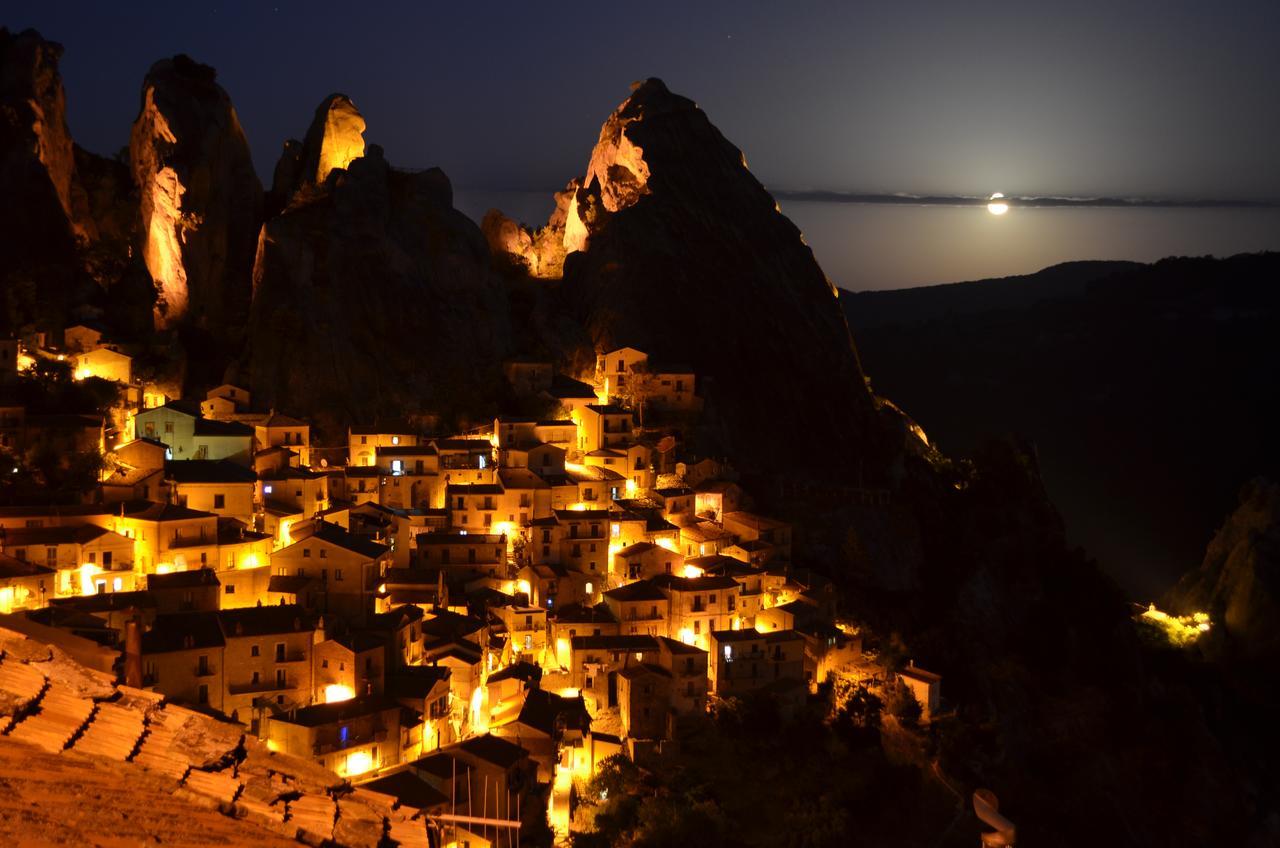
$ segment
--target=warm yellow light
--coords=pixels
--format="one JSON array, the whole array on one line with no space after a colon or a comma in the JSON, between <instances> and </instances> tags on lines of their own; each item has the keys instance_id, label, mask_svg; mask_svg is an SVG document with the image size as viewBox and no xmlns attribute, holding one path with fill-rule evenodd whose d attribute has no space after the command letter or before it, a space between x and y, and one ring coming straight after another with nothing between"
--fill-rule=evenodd
<instances>
[{"instance_id":1,"label":"warm yellow light","mask_svg":"<svg viewBox=\"0 0 1280 848\"><path fill-rule=\"evenodd\" d=\"M482 685L474 689L471 699L470 708L473 731L477 734L482 734L488 730L488 718L485 703L487 699L487 687Z\"/></svg>"},{"instance_id":2,"label":"warm yellow light","mask_svg":"<svg viewBox=\"0 0 1280 848\"><path fill-rule=\"evenodd\" d=\"M689 645L693 645L695 642L695 636L692 630L686 627L679 630L678 636L679 640Z\"/></svg>"},{"instance_id":3,"label":"warm yellow light","mask_svg":"<svg viewBox=\"0 0 1280 848\"><path fill-rule=\"evenodd\" d=\"M16 605L15 587L6 587L0 588L0 613L7 614L11 612Z\"/></svg>"},{"instance_id":4,"label":"warm yellow light","mask_svg":"<svg viewBox=\"0 0 1280 848\"><path fill-rule=\"evenodd\" d=\"M240 568L245 569L259 568L260 562L258 554L254 553L250 553L240 560Z\"/></svg>"},{"instance_id":5,"label":"warm yellow light","mask_svg":"<svg viewBox=\"0 0 1280 848\"><path fill-rule=\"evenodd\" d=\"M627 498L634 498L637 492L638 487L635 481L631 479L628 479L625 484L625 490Z\"/></svg>"},{"instance_id":6,"label":"warm yellow light","mask_svg":"<svg viewBox=\"0 0 1280 848\"><path fill-rule=\"evenodd\" d=\"M584 511L587 509L587 505L583 502L579 502L572 505L571 509L575 511Z\"/></svg>"},{"instance_id":7,"label":"warm yellow light","mask_svg":"<svg viewBox=\"0 0 1280 848\"><path fill-rule=\"evenodd\" d=\"M1171 644L1180 647L1184 647L1194 642L1204 633L1211 629L1210 617L1205 612L1198 612L1185 616L1172 616L1156 608L1154 604L1150 604L1148 608L1141 614L1141 618L1159 628Z\"/></svg>"},{"instance_id":8,"label":"warm yellow light","mask_svg":"<svg viewBox=\"0 0 1280 848\"><path fill-rule=\"evenodd\" d=\"M363 774L372 770L374 766L371 751L353 751L347 756L345 764L339 770L339 774L346 776L353 776Z\"/></svg>"},{"instance_id":9,"label":"warm yellow light","mask_svg":"<svg viewBox=\"0 0 1280 848\"><path fill-rule=\"evenodd\" d=\"M561 697L570 698L577 698L580 694L580 689L575 687L565 687L560 689L558 693Z\"/></svg>"},{"instance_id":10,"label":"warm yellow light","mask_svg":"<svg viewBox=\"0 0 1280 848\"><path fill-rule=\"evenodd\" d=\"M516 587L519 592L522 593L531 598L531 589L530 582L524 578L516 582Z\"/></svg>"},{"instance_id":11,"label":"warm yellow light","mask_svg":"<svg viewBox=\"0 0 1280 848\"><path fill-rule=\"evenodd\" d=\"M676 545L675 541L668 537L660 537L655 540L655 544L672 551L676 551Z\"/></svg>"},{"instance_id":12,"label":"warm yellow light","mask_svg":"<svg viewBox=\"0 0 1280 848\"><path fill-rule=\"evenodd\" d=\"M355 697L355 693L352 687L342 684L330 684L325 687L324 691L325 703L336 703L350 700Z\"/></svg>"},{"instance_id":13,"label":"warm yellow light","mask_svg":"<svg viewBox=\"0 0 1280 848\"><path fill-rule=\"evenodd\" d=\"M695 578L703 575L703 570L696 566L687 564L683 566L683 576L687 578Z\"/></svg>"},{"instance_id":14,"label":"warm yellow light","mask_svg":"<svg viewBox=\"0 0 1280 848\"><path fill-rule=\"evenodd\" d=\"M90 563L85 563L79 569L80 577L81 593L84 595L90 595L96 593L94 576L102 572L101 567Z\"/></svg>"},{"instance_id":15,"label":"warm yellow light","mask_svg":"<svg viewBox=\"0 0 1280 848\"><path fill-rule=\"evenodd\" d=\"M159 563L156 568L156 574L165 575L170 573L174 570L172 564L168 563Z\"/></svg>"},{"instance_id":16,"label":"warm yellow light","mask_svg":"<svg viewBox=\"0 0 1280 848\"><path fill-rule=\"evenodd\" d=\"M997 192L991 195L990 200L987 206L989 212L994 215L1004 215L1009 209L1008 203L1003 200L1004 196L1001 192Z\"/></svg>"}]
</instances>

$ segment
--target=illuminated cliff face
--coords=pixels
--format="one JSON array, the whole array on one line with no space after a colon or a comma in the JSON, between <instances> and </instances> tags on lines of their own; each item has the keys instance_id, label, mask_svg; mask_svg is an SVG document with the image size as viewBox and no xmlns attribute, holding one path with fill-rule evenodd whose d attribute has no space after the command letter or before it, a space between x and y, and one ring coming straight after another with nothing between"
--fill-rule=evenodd
<instances>
[{"instance_id":1,"label":"illuminated cliff face","mask_svg":"<svg viewBox=\"0 0 1280 848\"><path fill-rule=\"evenodd\" d=\"M161 163L157 154L154 161L134 161L135 171L139 177L140 204L144 234L143 257L148 270L158 287L157 326L166 327L186 313L188 305L188 283L182 255L182 242L187 225L183 223L182 198L186 190L173 167ZM135 137L148 138L151 143L140 148L140 152L158 154L161 146L171 147L177 141L165 117L156 107L153 88L148 88L144 96L144 106L134 130Z\"/></svg>"},{"instance_id":2,"label":"illuminated cliff face","mask_svg":"<svg viewBox=\"0 0 1280 848\"><path fill-rule=\"evenodd\" d=\"M630 98L614 111L603 125L583 179L572 181L566 189L556 194L556 209L546 226L534 231L494 211L485 218L484 232L494 252L507 255L524 266L532 277L547 279L562 277L565 255L586 249L593 229L602 218L632 206L649 191L650 170L642 149L627 133L628 126L644 117L643 105Z\"/></svg>"},{"instance_id":3,"label":"illuminated cliff face","mask_svg":"<svg viewBox=\"0 0 1280 848\"><path fill-rule=\"evenodd\" d=\"M22 151L21 159L32 158L42 171L65 216L71 233L79 240L93 240L98 233L89 212L84 190L77 177L73 145L66 121L66 99L58 64L62 51L61 45L43 39L32 30L14 35L7 32L0 34L0 126L12 151ZM23 173L16 160L2 163L7 167L17 166L14 173Z\"/></svg>"},{"instance_id":4,"label":"illuminated cliff face","mask_svg":"<svg viewBox=\"0 0 1280 848\"><path fill-rule=\"evenodd\" d=\"M156 325L163 329L185 320L212 330L241 327L248 310L251 271L262 209L262 189L254 172L245 137L227 93L215 83L216 71L182 56L155 63L144 81L141 108L130 135L130 161L138 190L143 259L157 288Z\"/></svg>"},{"instance_id":5,"label":"illuminated cliff face","mask_svg":"<svg viewBox=\"0 0 1280 848\"><path fill-rule=\"evenodd\" d=\"M604 124L590 160L583 184L587 190L576 193L568 207L563 240L566 254L586 249L592 226L600 210L592 208L597 197L599 206L609 213L615 213L635 204L648 190L650 172L643 150L627 136L627 126L643 117L643 108L629 98L614 111Z\"/></svg>"},{"instance_id":6,"label":"illuminated cliff face","mask_svg":"<svg viewBox=\"0 0 1280 848\"><path fill-rule=\"evenodd\" d=\"M343 95L336 94L330 96L321 107L323 117L318 109L316 118L321 130L317 166L314 176L316 184L322 184L333 169L345 169L354 160L364 155L366 146L362 135L366 128L366 122L350 99ZM308 144L312 133L308 132ZM313 122L313 130L317 127Z\"/></svg>"}]
</instances>

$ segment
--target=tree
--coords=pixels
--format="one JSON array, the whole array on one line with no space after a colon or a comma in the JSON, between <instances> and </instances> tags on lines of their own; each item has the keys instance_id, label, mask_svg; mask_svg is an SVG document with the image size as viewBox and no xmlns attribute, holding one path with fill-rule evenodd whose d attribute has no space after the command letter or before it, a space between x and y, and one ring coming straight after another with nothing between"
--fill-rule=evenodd
<instances>
[{"instance_id":1,"label":"tree","mask_svg":"<svg viewBox=\"0 0 1280 848\"><path fill-rule=\"evenodd\" d=\"M637 412L640 429L645 428L645 409L648 399L654 392L656 385L656 376L649 371L645 362L632 365L625 384L619 387L619 394L627 406Z\"/></svg>"}]
</instances>

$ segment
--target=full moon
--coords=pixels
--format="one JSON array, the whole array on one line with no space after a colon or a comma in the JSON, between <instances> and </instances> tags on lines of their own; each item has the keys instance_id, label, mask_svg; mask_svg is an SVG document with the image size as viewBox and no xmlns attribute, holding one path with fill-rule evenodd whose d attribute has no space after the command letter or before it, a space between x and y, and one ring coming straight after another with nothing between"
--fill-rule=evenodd
<instances>
[{"instance_id":1,"label":"full moon","mask_svg":"<svg viewBox=\"0 0 1280 848\"><path fill-rule=\"evenodd\" d=\"M987 208L990 213L997 216L1003 215L1008 211L1009 207L1008 203L1003 200L1004 196L1001 192L996 192L990 196Z\"/></svg>"}]
</instances>

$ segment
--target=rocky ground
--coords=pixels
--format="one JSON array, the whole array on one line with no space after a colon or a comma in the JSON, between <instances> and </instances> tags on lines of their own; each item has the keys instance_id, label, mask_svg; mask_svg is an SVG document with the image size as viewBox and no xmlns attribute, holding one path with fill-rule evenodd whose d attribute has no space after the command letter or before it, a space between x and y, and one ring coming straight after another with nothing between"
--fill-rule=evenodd
<instances>
[{"instance_id":1,"label":"rocky ground","mask_svg":"<svg viewBox=\"0 0 1280 848\"><path fill-rule=\"evenodd\" d=\"M114 684L109 676L82 666L57 647L0 626L0 845L271 845L304 843L373 848L389 838L401 845L426 845L426 824L417 810L397 806L394 798L348 786L334 774L306 760L271 752L237 726L163 701L159 695Z\"/></svg>"}]
</instances>

